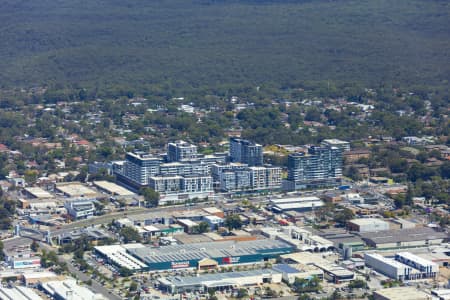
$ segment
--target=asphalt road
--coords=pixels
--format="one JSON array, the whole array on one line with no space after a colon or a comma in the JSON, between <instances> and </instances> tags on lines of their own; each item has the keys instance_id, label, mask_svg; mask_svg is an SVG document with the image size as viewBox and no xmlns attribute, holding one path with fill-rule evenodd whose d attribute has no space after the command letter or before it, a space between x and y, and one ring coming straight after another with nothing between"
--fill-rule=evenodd
<instances>
[{"instance_id":1,"label":"asphalt road","mask_svg":"<svg viewBox=\"0 0 450 300\"><path fill-rule=\"evenodd\" d=\"M146 213L156 213L158 212L171 211L169 212L188 210L189 208L185 206L171 206L169 207L160 207L148 209L149 208L135 208L129 209L125 211L119 212L115 212L91 218L73 222L69 224L63 225L58 229L51 230L51 236L54 237L72 230L89 226L104 224L108 224L113 220L128 217L126 216L138 215ZM197 208L207 207L212 205L209 203L198 203L191 207L192 209Z\"/></svg>"},{"instance_id":2,"label":"asphalt road","mask_svg":"<svg viewBox=\"0 0 450 300\"><path fill-rule=\"evenodd\" d=\"M59 255L58 258L60 262L66 262L69 272L74 275L80 280L84 282L90 280L93 282L89 288L95 292L103 295L106 299L115 300L121 300L122 298L110 292L112 291L106 288L101 284L97 281L91 278L91 277L80 271L74 266L72 264L70 259L68 259L61 255ZM49 251L56 251L52 247L44 243L40 243L40 247Z\"/></svg>"}]
</instances>

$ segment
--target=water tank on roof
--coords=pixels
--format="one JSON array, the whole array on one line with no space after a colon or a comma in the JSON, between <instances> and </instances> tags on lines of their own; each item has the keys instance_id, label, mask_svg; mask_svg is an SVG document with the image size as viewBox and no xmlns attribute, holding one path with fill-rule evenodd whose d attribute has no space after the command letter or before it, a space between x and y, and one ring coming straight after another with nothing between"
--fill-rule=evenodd
<instances>
[{"instance_id":1,"label":"water tank on roof","mask_svg":"<svg viewBox=\"0 0 450 300\"><path fill-rule=\"evenodd\" d=\"M344 250L344 260L347 260L351 258L352 256L352 247L345 247Z\"/></svg>"}]
</instances>

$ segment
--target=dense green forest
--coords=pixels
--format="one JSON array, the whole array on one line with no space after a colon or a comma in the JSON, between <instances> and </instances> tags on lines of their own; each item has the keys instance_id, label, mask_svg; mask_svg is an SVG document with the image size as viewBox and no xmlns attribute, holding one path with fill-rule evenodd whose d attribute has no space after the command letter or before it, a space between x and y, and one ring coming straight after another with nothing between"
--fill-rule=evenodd
<instances>
[{"instance_id":1,"label":"dense green forest","mask_svg":"<svg viewBox=\"0 0 450 300\"><path fill-rule=\"evenodd\" d=\"M279 87L288 86L304 86L316 82L330 82L334 84L355 83L367 86L379 86L386 83L405 87L414 85L447 86L450 75L450 3L444 0L309 0L232 0L125 0L41 0L2 0L0 6L0 86L7 87L48 85L62 87L107 90L112 88L133 91L191 90L208 87L272 85Z\"/></svg>"}]
</instances>

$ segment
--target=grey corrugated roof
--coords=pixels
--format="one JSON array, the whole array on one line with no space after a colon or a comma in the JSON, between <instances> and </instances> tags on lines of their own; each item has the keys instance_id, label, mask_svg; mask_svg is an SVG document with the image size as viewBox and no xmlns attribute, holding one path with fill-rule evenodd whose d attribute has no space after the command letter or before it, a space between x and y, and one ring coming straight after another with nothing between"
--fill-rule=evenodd
<instances>
[{"instance_id":1,"label":"grey corrugated roof","mask_svg":"<svg viewBox=\"0 0 450 300\"><path fill-rule=\"evenodd\" d=\"M448 238L447 234L443 232L438 232L432 229L427 227L421 228L416 228L396 230L388 230L384 231L372 232L360 233L360 235L363 239L372 241L374 243L379 244L401 242L407 242L424 240L443 239Z\"/></svg>"},{"instance_id":2,"label":"grey corrugated roof","mask_svg":"<svg viewBox=\"0 0 450 300\"><path fill-rule=\"evenodd\" d=\"M224 285L227 279L236 278L248 277L255 276L260 276L266 274L276 274L281 272L271 269L258 269L260 270L238 271L221 273L207 274L196 276L181 277L177 276L168 276L161 279L160 281L164 282L164 284L172 284L177 287L201 285L210 282L214 282L223 281L219 284Z\"/></svg>"},{"instance_id":3,"label":"grey corrugated roof","mask_svg":"<svg viewBox=\"0 0 450 300\"><path fill-rule=\"evenodd\" d=\"M292 247L286 243L281 241L265 239L263 240L247 241L237 242L233 241L213 242L166 246L158 248L151 247L132 249L128 249L129 252L147 263L149 263L202 259L208 257L216 257L239 256L257 254L265 250L290 247Z\"/></svg>"}]
</instances>

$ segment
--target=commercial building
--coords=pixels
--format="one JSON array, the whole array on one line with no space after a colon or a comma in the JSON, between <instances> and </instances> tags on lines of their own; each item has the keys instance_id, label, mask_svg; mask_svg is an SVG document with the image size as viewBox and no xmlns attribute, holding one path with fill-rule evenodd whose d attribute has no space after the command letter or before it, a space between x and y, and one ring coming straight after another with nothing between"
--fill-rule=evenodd
<instances>
[{"instance_id":1,"label":"commercial building","mask_svg":"<svg viewBox=\"0 0 450 300\"><path fill-rule=\"evenodd\" d=\"M389 223L380 219L376 218L362 218L358 219L353 219L348 221L347 223L347 227L349 231L365 232L384 231L389 230Z\"/></svg>"},{"instance_id":2,"label":"commercial building","mask_svg":"<svg viewBox=\"0 0 450 300\"><path fill-rule=\"evenodd\" d=\"M429 295L424 292L419 290L414 287L397 287L393 288L390 288L374 291L373 295L375 300L429 300L433 299L431 295Z\"/></svg>"},{"instance_id":3,"label":"commercial building","mask_svg":"<svg viewBox=\"0 0 450 300\"><path fill-rule=\"evenodd\" d=\"M446 239L448 239L448 234L444 232L439 232L427 227L420 228L416 228L396 230L392 230L360 233L361 238L365 241L368 246L380 249L390 249L425 246L439 245Z\"/></svg>"},{"instance_id":4,"label":"commercial building","mask_svg":"<svg viewBox=\"0 0 450 300\"><path fill-rule=\"evenodd\" d=\"M259 166L263 165L263 152L262 145L254 143L250 141L238 138L232 137L230 140L230 144L229 153L231 162L237 162L246 164L249 166Z\"/></svg>"},{"instance_id":5,"label":"commercial building","mask_svg":"<svg viewBox=\"0 0 450 300\"><path fill-rule=\"evenodd\" d=\"M257 285L265 283L281 283L282 279L282 273L274 269L260 269L262 270L239 271L210 274L205 274L197 276L189 276L185 277L173 276L163 277L158 280L160 288L169 293L182 293L186 291L195 291L206 292L210 288L218 290L230 289L253 285Z\"/></svg>"},{"instance_id":6,"label":"commercial building","mask_svg":"<svg viewBox=\"0 0 450 300\"><path fill-rule=\"evenodd\" d=\"M86 218L92 217L94 215L95 209L94 201L96 201L95 199L79 198L80 199L75 199L67 200L64 205L69 215L76 220Z\"/></svg>"},{"instance_id":7,"label":"commercial building","mask_svg":"<svg viewBox=\"0 0 450 300\"><path fill-rule=\"evenodd\" d=\"M193 159L197 157L197 146L191 144L184 141L177 141L172 143L168 143L167 150L167 160L170 162L174 162Z\"/></svg>"},{"instance_id":8,"label":"commercial building","mask_svg":"<svg viewBox=\"0 0 450 300\"><path fill-rule=\"evenodd\" d=\"M334 186L339 184L342 176L342 149L335 147L324 147L310 146L307 153L302 152L290 154L288 157L288 168L287 189L295 190L299 189L323 187Z\"/></svg>"},{"instance_id":9,"label":"commercial building","mask_svg":"<svg viewBox=\"0 0 450 300\"><path fill-rule=\"evenodd\" d=\"M150 247L127 249L127 253L133 256L148 266L147 268L143 268L142 271L153 271L168 270L184 268L196 268L209 267L198 264L204 259L208 259L216 265L226 265L255 263L267 261L278 257L279 255L289 253L293 251L293 247L286 243L281 241L263 239L265 240L244 241L240 242L228 241L213 243L209 242L205 243L195 243L183 245L176 245L157 248Z\"/></svg>"}]
</instances>

